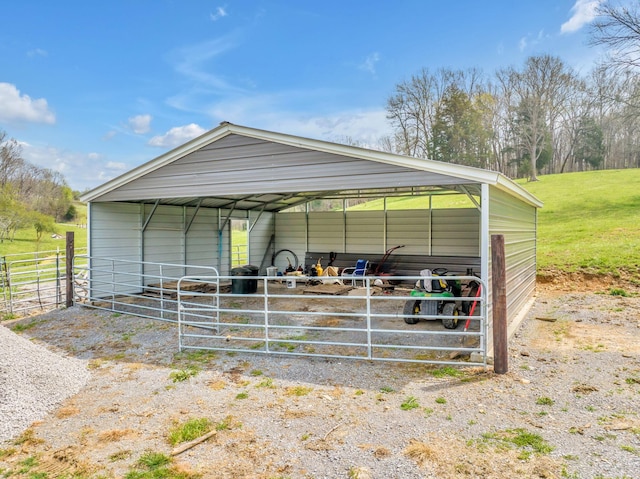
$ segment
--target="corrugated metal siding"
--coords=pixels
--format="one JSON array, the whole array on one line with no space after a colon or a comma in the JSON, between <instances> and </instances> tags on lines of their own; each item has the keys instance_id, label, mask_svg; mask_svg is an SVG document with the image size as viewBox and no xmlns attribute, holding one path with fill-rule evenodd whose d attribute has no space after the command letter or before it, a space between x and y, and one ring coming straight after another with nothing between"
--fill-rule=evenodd
<instances>
[{"instance_id":1,"label":"corrugated metal siding","mask_svg":"<svg viewBox=\"0 0 640 479\"><path fill-rule=\"evenodd\" d=\"M185 264L184 224L183 207L159 206L151 217L144 232L144 261L155 263ZM185 268L163 268L163 275L180 276ZM146 205L144 213L145 221L153 211L153 205ZM145 273L154 274L159 274L157 268L148 267Z\"/></svg>"},{"instance_id":2,"label":"corrugated metal siding","mask_svg":"<svg viewBox=\"0 0 640 479\"><path fill-rule=\"evenodd\" d=\"M345 226L344 221L344 216L342 212L310 212L308 215L308 234L309 232L308 247L308 251L342 251L344 248Z\"/></svg>"},{"instance_id":3,"label":"corrugated metal siding","mask_svg":"<svg viewBox=\"0 0 640 479\"><path fill-rule=\"evenodd\" d=\"M406 245L397 253L408 254L430 254L430 219L431 215L429 210L391 210L387 212L387 249L400 245Z\"/></svg>"},{"instance_id":4,"label":"corrugated metal siding","mask_svg":"<svg viewBox=\"0 0 640 479\"><path fill-rule=\"evenodd\" d=\"M218 245L217 223L218 219L217 210L201 208L198 212L189 229L186 236L186 263L190 265L199 266L210 266L217 267ZM195 212L196 208L187 208L187 225ZM202 274L202 270L188 271L188 274Z\"/></svg>"},{"instance_id":5,"label":"corrugated metal siding","mask_svg":"<svg viewBox=\"0 0 640 479\"><path fill-rule=\"evenodd\" d=\"M362 211L360 212L346 212L345 218L346 222L346 252L371 253L378 253L384 249L384 211ZM342 251L344 243L341 241L341 237L334 237L334 247L328 251Z\"/></svg>"},{"instance_id":6,"label":"corrugated metal siding","mask_svg":"<svg viewBox=\"0 0 640 479\"><path fill-rule=\"evenodd\" d=\"M480 220L480 211L474 208L467 209L433 209L432 220L432 254L440 256L480 256L479 236Z\"/></svg>"},{"instance_id":7,"label":"corrugated metal siding","mask_svg":"<svg viewBox=\"0 0 640 479\"><path fill-rule=\"evenodd\" d=\"M288 213L276 215L276 249L292 249L299 257L307 251L333 251L345 253L384 253L385 250L398 245L405 245L401 254L429 254L441 256L479 256L479 213L477 209L450 209L446 210L401 210L377 211L327 212L313 212L308 215L309 220L308 231L309 239L306 245L306 217L305 213ZM430 227L431 213L434 218L434 227ZM433 237L433 245L429 244Z\"/></svg>"},{"instance_id":8,"label":"corrugated metal siding","mask_svg":"<svg viewBox=\"0 0 640 479\"><path fill-rule=\"evenodd\" d=\"M395 187L419 185L450 185L464 183L459 178L382 163L316 151L235 135L230 135L133 181L101 197L101 201L208 196L255 194L273 192L323 191L357 188Z\"/></svg>"},{"instance_id":9,"label":"corrugated metal siding","mask_svg":"<svg viewBox=\"0 0 640 479\"><path fill-rule=\"evenodd\" d=\"M127 203L91 203L91 221L90 228L91 248L90 255L104 257L115 257L135 261L139 261L141 257L141 248L140 205Z\"/></svg>"},{"instance_id":10,"label":"corrugated metal siding","mask_svg":"<svg viewBox=\"0 0 640 479\"><path fill-rule=\"evenodd\" d=\"M284 249L288 249L294 252L302 264L304 261L304 257L307 250L307 242L306 213L301 212L297 213L275 214L275 229L276 233L275 244L275 252ZM275 266L279 268L279 271L283 271L287 266L286 255L277 257Z\"/></svg>"},{"instance_id":11,"label":"corrugated metal siding","mask_svg":"<svg viewBox=\"0 0 640 479\"><path fill-rule=\"evenodd\" d=\"M509 195L495 188L490 188L489 223L489 235L504 234L505 244L505 249L507 308L508 321L511 322L518 314L534 293L536 280L536 208L516 199Z\"/></svg>"},{"instance_id":12,"label":"corrugated metal siding","mask_svg":"<svg viewBox=\"0 0 640 479\"><path fill-rule=\"evenodd\" d=\"M263 213L256 223L258 212L251 212L250 217L250 223L253 227L250 232L249 237L249 263L256 266L261 266L264 258L266 267L270 266L271 256L273 253L274 244L267 250L271 238L275 230L275 213ZM266 271L261 271L261 273L266 273ZM265 259L265 253L267 257Z\"/></svg>"},{"instance_id":13,"label":"corrugated metal siding","mask_svg":"<svg viewBox=\"0 0 640 479\"><path fill-rule=\"evenodd\" d=\"M141 227L140 214L141 206L137 204L107 203L92 203L89 205L91 222L89 226L91 243L89 254L93 257L118 258L124 260L137 262L141 261ZM91 273L95 287L101 290L112 287L100 283L103 281L110 282L113 278L119 285L113 289L113 293L135 293L140 292L142 288L138 281L132 285L133 277L125 273L140 274L140 263L134 263L119 266L119 274L113 276L109 270L112 264L102 261L92 263L91 267L97 269ZM106 292L94 293L100 296L106 296Z\"/></svg>"}]
</instances>

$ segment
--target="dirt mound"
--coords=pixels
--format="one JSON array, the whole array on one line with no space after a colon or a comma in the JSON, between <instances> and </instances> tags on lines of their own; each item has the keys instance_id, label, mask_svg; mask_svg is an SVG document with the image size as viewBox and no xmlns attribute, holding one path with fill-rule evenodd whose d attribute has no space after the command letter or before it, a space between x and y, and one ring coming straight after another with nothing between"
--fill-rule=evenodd
<instances>
[{"instance_id":1,"label":"dirt mound","mask_svg":"<svg viewBox=\"0 0 640 479\"><path fill-rule=\"evenodd\" d=\"M606 274L592 273L584 271L570 272L566 272L554 269L540 270L537 274L537 286L538 291L553 295L554 293L561 294L570 292L609 293L613 290L620 290L620 293L640 294L640 270L633 272L621 269L617 275L611 274Z\"/></svg>"}]
</instances>

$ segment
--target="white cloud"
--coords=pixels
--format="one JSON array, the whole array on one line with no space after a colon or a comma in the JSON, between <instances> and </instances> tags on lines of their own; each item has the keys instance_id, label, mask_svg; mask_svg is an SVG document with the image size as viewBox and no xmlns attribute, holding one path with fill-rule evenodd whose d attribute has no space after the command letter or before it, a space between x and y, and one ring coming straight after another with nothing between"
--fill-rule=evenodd
<instances>
[{"instance_id":1,"label":"white cloud","mask_svg":"<svg viewBox=\"0 0 640 479\"><path fill-rule=\"evenodd\" d=\"M129 126L134 133L139 134L144 134L150 132L150 125L152 118L152 116L148 114L134 116L128 119Z\"/></svg>"},{"instance_id":2,"label":"white cloud","mask_svg":"<svg viewBox=\"0 0 640 479\"><path fill-rule=\"evenodd\" d=\"M285 106L286 101L300 97L309 99L314 97L331 95L331 92L311 92L307 91L295 92L290 91L275 95L258 95L239 98L230 98L217 104L207 112L216 121L228 121L232 123L311 138L329 141L349 137L362 145L376 146L380 138L391 134L385 109L334 110L325 113L311 114L294 110Z\"/></svg>"},{"instance_id":3,"label":"white cloud","mask_svg":"<svg viewBox=\"0 0 640 479\"><path fill-rule=\"evenodd\" d=\"M34 165L61 173L72 189L82 191L88 188L92 188L119 175L128 170L132 166L122 162L110 161L102 154L95 152L86 153L61 149L48 145L44 146L31 144L27 142L20 142L23 158Z\"/></svg>"},{"instance_id":4,"label":"white cloud","mask_svg":"<svg viewBox=\"0 0 640 479\"><path fill-rule=\"evenodd\" d=\"M33 99L27 95L22 95L15 85L8 83L0 83L0 122L12 123L13 122L29 122L55 124L55 114L51 112L45 99Z\"/></svg>"},{"instance_id":5,"label":"white cloud","mask_svg":"<svg viewBox=\"0 0 640 479\"><path fill-rule=\"evenodd\" d=\"M210 14L210 18L212 21L216 21L221 18L225 17L228 15L225 7L217 7L216 10L215 14L213 13Z\"/></svg>"},{"instance_id":6,"label":"white cloud","mask_svg":"<svg viewBox=\"0 0 640 479\"><path fill-rule=\"evenodd\" d=\"M115 171L125 171L127 170L127 166L125 163L121 162L108 161L105 166L107 169Z\"/></svg>"},{"instance_id":7,"label":"white cloud","mask_svg":"<svg viewBox=\"0 0 640 479\"><path fill-rule=\"evenodd\" d=\"M561 25L561 33L572 33L579 30L585 25L591 22L597 15L596 11L598 6L602 3L602 0L576 0L575 5L571 8L572 14L571 18Z\"/></svg>"},{"instance_id":8,"label":"white cloud","mask_svg":"<svg viewBox=\"0 0 640 479\"><path fill-rule=\"evenodd\" d=\"M207 130L194 123L188 125L172 128L163 135L155 136L149 140L148 144L152 146L173 148L182 144L205 133Z\"/></svg>"},{"instance_id":9,"label":"white cloud","mask_svg":"<svg viewBox=\"0 0 640 479\"><path fill-rule=\"evenodd\" d=\"M359 69L369 72L372 74L376 74L375 66L376 68L376 63L380 60L379 53L375 52L369 55L368 55L364 62L359 65Z\"/></svg>"}]
</instances>

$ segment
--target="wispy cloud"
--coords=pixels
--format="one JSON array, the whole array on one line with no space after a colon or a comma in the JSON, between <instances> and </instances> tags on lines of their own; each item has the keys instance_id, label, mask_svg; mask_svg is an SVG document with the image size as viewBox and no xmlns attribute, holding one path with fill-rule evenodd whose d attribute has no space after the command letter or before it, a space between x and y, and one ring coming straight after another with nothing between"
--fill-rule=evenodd
<instances>
[{"instance_id":1,"label":"wispy cloud","mask_svg":"<svg viewBox=\"0 0 640 479\"><path fill-rule=\"evenodd\" d=\"M540 30L536 35L527 35L521 38L518 43L518 49L522 52L530 48L537 47L535 46L542 44L546 40L550 38L550 35L544 32L544 30Z\"/></svg>"},{"instance_id":2,"label":"wispy cloud","mask_svg":"<svg viewBox=\"0 0 640 479\"><path fill-rule=\"evenodd\" d=\"M561 33L572 33L577 31L587 24L588 24L597 16L597 9L603 0L577 0L571 9L572 15L570 19L563 23L560 29Z\"/></svg>"},{"instance_id":3,"label":"wispy cloud","mask_svg":"<svg viewBox=\"0 0 640 479\"><path fill-rule=\"evenodd\" d=\"M144 134L149 132L151 128L150 127L152 116L148 114L140 115L128 118L128 122L129 128L136 134Z\"/></svg>"},{"instance_id":4,"label":"wispy cloud","mask_svg":"<svg viewBox=\"0 0 640 479\"><path fill-rule=\"evenodd\" d=\"M234 35L229 35L205 42L173 50L169 55L169 59L177 73L182 75L199 87L203 87L212 88L224 91L235 89L219 74L215 73L215 69L211 68L211 64L215 58L227 52L236 46L236 40Z\"/></svg>"},{"instance_id":5,"label":"wispy cloud","mask_svg":"<svg viewBox=\"0 0 640 479\"><path fill-rule=\"evenodd\" d=\"M49 108L47 101L44 99L33 99L27 95L22 95L15 85L8 83L0 83L0 114L0 122L12 123L15 122L28 122L54 124L56 120L55 114Z\"/></svg>"},{"instance_id":6,"label":"wispy cloud","mask_svg":"<svg viewBox=\"0 0 640 479\"><path fill-rule=\"evenodd\" d=\"M196 124L191 124L172 128L164 134L152 137L148 143L150 146L172 148L182 144L205 133L207 130Z\"/></svg>"},{"instance_id":7,"label":"wispy cloud","mask_svg":"<svg viewBox=\"0 0 640 479\"><path fill-rule=\"evenodd\" d=\"M366 59L358 66L360 70L366 71L375 76L376 70L376 65L380 58L379 53L375 52L366 57Z\"/></svg>"},{"instance_id":8,"label":"wispy cloud","mask_svg":"<svg viewBox=\"0 0 640 479\"><path fill-rule=\"evenodd\" d=\"M44 57L48 56L48 52L43 49L38 48L30 50L27 52L27 56L32 57L39 56Z\"/></svg>"},{"instance_id":9,"label":"wispy cloud","mask_svg":"<svg viewBox=\"0 0 640 479\"><path fill-rule=\"evenodd\" d=\"M210 18L212 21L216 21L220 19L221 18L226 17L228 14L226 10L226 7L217 7L215 13L210 13Z\"/></svg>"}]
</instances>

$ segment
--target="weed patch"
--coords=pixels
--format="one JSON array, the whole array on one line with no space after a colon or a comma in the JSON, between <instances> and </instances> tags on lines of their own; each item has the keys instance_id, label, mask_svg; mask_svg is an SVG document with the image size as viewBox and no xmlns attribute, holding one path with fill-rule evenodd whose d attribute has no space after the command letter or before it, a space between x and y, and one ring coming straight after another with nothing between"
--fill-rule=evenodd
<instances>
[{"instance_id":1,"label":"weed patch","mask_svg":"<svg viewBox=\"0 0 640 479\"><path fill-rule=\"evenodd\" d=\"M176 371L172 371L169 376L169 377L174 383L178 382L182 382L187 380L192 377L196 376L200 371L200 369L194 366L189 367L181 370Z\"/></svg>"},{"instance_id":2,"label":"weed patch","mask_svg":"<svg viewBox=\"0 0 640 479\"><path fill-rule=\"evenodd\" d=\"M409 396L400 404L400 409L405 410L409 410L417 408L421 407L420 406L417 399L413 396Z\"/></svg>"},{"instance_id":3,"label":"weed patch","mask_svg":"<svg viewBox=\"0 0 640 479\"><path fill-rule=\"evenodd\" d=\"M210 420L206 418L195 418L189 420L183 424L176 425L169 433L168 441L172 446L183 442L187 442L197 438L211 431L212 429L212 424Z\"/></svg>"}]
</instances>

